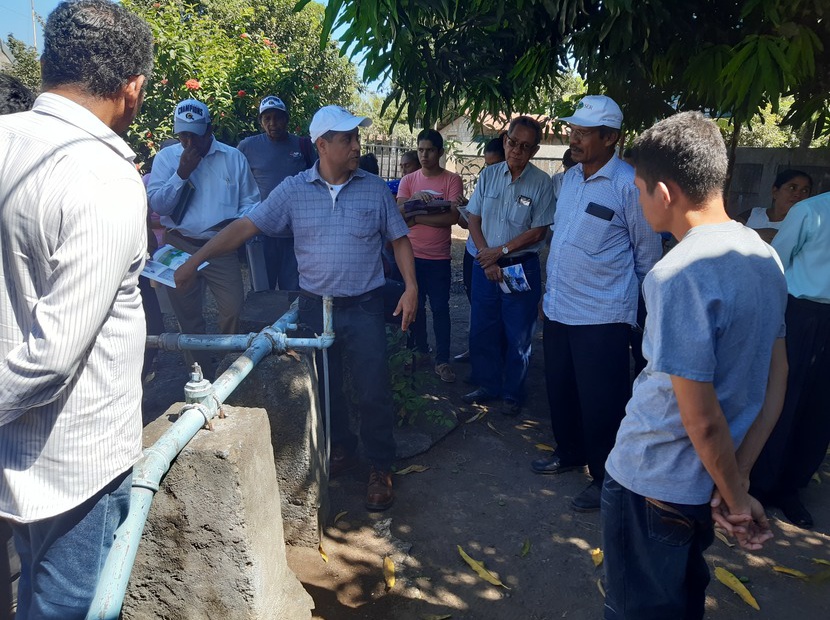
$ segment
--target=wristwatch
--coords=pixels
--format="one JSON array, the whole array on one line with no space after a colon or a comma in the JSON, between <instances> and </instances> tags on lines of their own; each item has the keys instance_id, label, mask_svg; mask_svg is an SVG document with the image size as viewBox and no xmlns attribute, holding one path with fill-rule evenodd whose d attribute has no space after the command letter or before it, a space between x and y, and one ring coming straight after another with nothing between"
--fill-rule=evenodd
<instances>
[{"instance_id":1,"label":"wristwatch","mask_svg":"<svg viewBox=\"0 0 830 620\"><path fill-rule=\"evenodd\" d=\"M501 249L502 254L505 255L509 254L509 251L506 245L503 245Z\"/></svg>"}]
</instances>

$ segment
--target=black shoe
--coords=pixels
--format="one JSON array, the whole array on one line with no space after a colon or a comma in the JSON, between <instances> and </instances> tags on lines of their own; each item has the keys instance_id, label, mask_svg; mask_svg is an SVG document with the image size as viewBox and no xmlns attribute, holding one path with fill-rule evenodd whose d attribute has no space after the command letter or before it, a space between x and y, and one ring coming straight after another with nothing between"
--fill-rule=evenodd
<instances>
[{"instance_id":1,"label":"black shoe","mask_svg":"<svg viewBox=\"0 0 830 620\"><path fill-rule=\"evenodd\" d=\"M481 404L495 400L498 398L482 388L479 389L464 395L460 399L467 404Z\"/></svg>"},{"instance_id":2,"label":"black shoe","mask_svg":"<svg viewBox=\"0 0 830 620\"><path fill-rule=\"evenodd\" d=\"M585 466L581 465L573 465L563 464L560 458L554 454L549 457L538 459L531 462L531 468L534 473L541 474L557 474L581 469Z\"/></svg>"},{"instance_id":3,"label":"black shoe","mask_svg":"<svg viewBox=\"0 0 830 620\"><path fill-rule=\"evenodd\" d=\"M574 511L586 513L600 510L601 494L601 486L593 481L583 491L573 498L571 505Z\"/></svg>"},{"instance_id":4,"label":"black shoe","mask_svg":"<svg viewBox=\"0 0 830 620\"><path fill-rule=\"evenodd\" d=\"M522 407L520 403L512 399L505 398L503 407L501 409L501 413L506 416L510 417L514 417L518 416L521 412Z\"/></svg>"},{"instance_id":5,"label":"black shoe","mask_svg":"<svg viewBox=\"0 0 830 620\"><path fill-rule=\"evenodd\" d=\"M814 524L812 516L807 510L801 502L797 494L787 495L788 496L779 497L775 503L779 506L787 520L799 528L812 528Z\"/></svg>"}]
</instances>

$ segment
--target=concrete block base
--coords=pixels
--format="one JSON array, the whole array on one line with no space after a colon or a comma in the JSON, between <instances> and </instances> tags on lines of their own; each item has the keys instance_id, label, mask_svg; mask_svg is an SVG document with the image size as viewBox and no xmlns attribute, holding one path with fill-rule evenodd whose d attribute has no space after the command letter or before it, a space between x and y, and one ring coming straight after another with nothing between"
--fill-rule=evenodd
<instances>
[{"instance_id":1,"label":"concrete block base","mask_svg":"<svg viewBox=\"0 0 830 620\"><path fill-rule=\"evenodd\" d=\"M267 415L260 409L226 407L227 418L214 420L215 431L202 430L182 452L162 482L162 487L154 499L124 603L123 617L129 619L208 619L227 618L258 620L310 618L314 602L286 564L282 515ZM177 404L144 429L145 445L151 445L170 425L181 405Z\"/></svg>"}]
</instances>

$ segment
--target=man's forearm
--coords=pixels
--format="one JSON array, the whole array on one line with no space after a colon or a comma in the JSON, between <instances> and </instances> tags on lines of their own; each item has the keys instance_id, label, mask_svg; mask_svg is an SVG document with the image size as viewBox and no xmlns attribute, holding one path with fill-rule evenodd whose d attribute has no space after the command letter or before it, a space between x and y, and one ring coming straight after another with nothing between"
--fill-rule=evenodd
<instances>
[{"instance_id":1,"label":"man's forearm","mask_svg":"<svg viewBox=\"0 0 830 620\"><path fill-rule=\"evenodd\" d=\"M456 209L452 209L444 213L429 215L419 215L414 217L414 223L439 228L446 228L458 223L458 213Z\"/></svg>"},{"instance_id":2,"label":"man's forearm","mask_svg":"<svg viewBox=\"0 0 830 620\"><path fill-rule=\"evenodd\" d=\"M404 280L406 288L411 288L416 289L417 285L415 276L414 257L413 251L408 237L404 236L392 241L392 246L396 264Z\"/></svg>"},{"instance_id":3,"label":"man's forearm","mask_svg":"<svg viewBox=\"0 0 830 620\"><path fill-rule=\"evenodd\" d=\"M783 407L787 387L788 367L785 339L781 338L773 344L767 388L764 401L759 413L743 440L736 453L739 469L743 477L748 478L753 466L777 422Z\"/></svg>"},{"instance_id":4,"label":"man's forearm","mask_svg":"<svg viewBox=\"0 0 830 620\"><path fill-rule=\"evenodd\" d=\"M468 219L468 227L469 233L473 240L475 246L479 251L488 247L482 231L481 226L482 219L481 216L470 213Z\"/></svg>"},{"instance_id":5,"label":"man's forearm","mask_svg":"<svg viewBox=\"0 0 830 620\"><path fill-rule=\"evenodd\" d=\"M248 217L242 216L225 227L206 244L195 253L189 260L194 262L198 265L214 257L224 255L233 252L247 240L261 232Z\"/></svg>"},{"instance_id":6,"label":"man's forearm","mask_svg":"<svg viewBox=\"0 0 830 620\"><path fill-rule=\"evenodd\" d=\"M504 245L508 247L509 252L512 253L522 250L537 243L543 239L546 233L547 227L537 227L526 231L517 236Z\"/></svg>"}]
</instances>

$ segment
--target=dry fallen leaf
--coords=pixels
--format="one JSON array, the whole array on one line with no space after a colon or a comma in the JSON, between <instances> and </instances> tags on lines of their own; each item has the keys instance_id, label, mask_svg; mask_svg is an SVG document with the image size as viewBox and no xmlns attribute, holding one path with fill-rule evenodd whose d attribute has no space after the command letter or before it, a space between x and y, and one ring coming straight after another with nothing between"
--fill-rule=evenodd
<instances>
[{"instance_id":1,"label":"dry fallen leaf","mask_svg":"<svg viewBox=\"0 0 830 620\"><path fill-rule=\"evenodd\" d=\"M460 545L456 545L461 556L468 565L484 580L494 585L509 589L506 585L505 585L492 573L484 567L483 563L475 560L466 553Z\"/></svg>"},{"instance_id":2,"label":"dry fallen leaf","mask_svg":"<svg viewBox=\"0 0 830 620\"><path fill-rule=\"evenodd\" d=\"M813 558L812 561L817 564L820 564L830 566L830 561L823 559L817 558Z\"/></svg>"},{"instance_id":3,"label":"dry fallen leaf","mask_svg":"<svg viewBox=\"0 0 830 620\"><path fill-rule=\"evenodd\" d=\"M721 531L717 529L715 531L715 536L730 548L734 548L735 544L730 542L722 531Z\"/></svg>"},{"instance_id":4,"label":"dry fallen leaf","mask_svg":"<svg viewBox=\"0 0 830 620\"><path fill-rule=\"evenodd\" d=\"M500 436L504 436L504 433L495 428L495 427L491 422L487 422L487 425L489 429L495 433Z\"/></svg>"},{"instance_id":5,"label":"dry fallen leaf","mask_svg":"<svg viewBox=\"0 0 830 620\"><path fill-rule=\"evenodd\" d=\"M420 473L425 471L429 469L429 466L417 465L411 465L403 469L395 472L396 475L402 475L400 476L406 475L412 473Z\"/></svg>"},{"instance_id":6,"label":"dry fallen leaf","mask_svg":"<svg viewBox=\"0 0 830 620\"><path fill-rule=\"evenodd\" d=\"M553 447L546 444L540 443L535 444L535 446L538 450L554 452L554 448Z\"/></svg>"},{"instance_id":7,"label":"dry fallen leaf","mask_svg":"<svg viewBox=\"0 0 830 620\"><path fill-rule=\"evenodd\" d=\"M774 571L794 577L802 579L807 579L808 575L801 571L782 566L777 565L772 567Z\"/></svg>"},{"instance_id":8,"label":"dry fallen leaf","mask_svg":"<svg viewBox=\"0 0 830 620\"><path fill-rule=\"evenodd\" d=\"M721 567L715 567L715 575L718 580L734 592L739 595L742 600L750 606L757 610L761 608L753 596L740 580L733 574L729 571Z\"/></svg>"},{"instance_id":9,"label":"dry fallen leaf","mask_svg":"<svg viewBox=\"0 0 830 620\"><path fill-rule=\"evenodd\" d=\"M601 578L599 578L596 583L599 590L604 599L605 597L606 599L606 594Z\"/></svg>"},{"instance_id":10,"label":"dry fallen leaf","mask_svg":"<svg viewBox=\"0 0 830 620\"><path fill-rule=\"evenodd\" d=\"M453 616L450 614L437 615L431 614L423 615L421 617L422 620L450 620Z\"/></svg>"},{"instance_id":11,"label":"dry fallen leaf","mask_svg":"<svg viewBox=\"0 0 830 620\"><path fill-rule=\"evenodd\" d=\"M529 539L525 539L520 554L521 557L525 557L529 554L531 547L531 543Z\"/></svg>"},{"instance_id":12,"label":"dry fallen leaf","mask_svg":"<svg viewBox=\"0 0 830 620\"><path fill-rule=\"evenodd\" d=\"M464 423L469 424L478 420L482 418L488 412L485 410L481 410L483 411L480 411L476 414L468 419L468 420Z\"/></svg>"},{"instance_id":13,"label":"dry fallen leaf","mask_svg":"<svg viewBox=\"0 0 830 620\"><path fill-rule=\"evenodd\" d=\"M301 361L301 358L299 354L295 351L291 349L285 351L285 354L291 357L296 361Z\"/></svg>"},{"instance_id":14,"label":"dry fallen leaf","mask_svg":"<svg viewBox=\"0 0 830 620\"><path fill-rule=\"evenodd\" d=\"M324 562L328 563L328 557L324 550L321 542L318 547L318 550Z\"/></svg>"},{"instance_id":15,"label":"dry fallen leaf","mask_svg":"<svg viewBox=\"0 0 830 620\"><path fill-rule=\"evenodd\" d=\"M603 563L604 557L604 552L599 548L591 550L591 557L595 566L595 567L599 567Z\"/></svg>"},{"instance_id":16,"label":"dry fallen leaf","mask_svg":"<svg viewBox=\"0 0 830 620\"><path fill-rule=\"evenodd\" d=\"M385 556L383 562L383 570L384 578L388 591L394 587L396 581L395 572L395 566L393 561L389 556Z\"/></svg>"},{"instance_id":17,"label":"dry fallen leaf","mask_svg":"<svg viewBox=\"0 0 830 620\"><path fill-rule=\"evenodd\" d=\"M821 484L822 482L821 478L818 472L815 472L811 478L814 481L818 484Z\"/></svg>"},{"instance_id":18,"label":"dry fallen leaf","mask_svg":"<svg viewBox=\"0 0 830 620\"><path fill-rule=\"evenodd\" d=\"M334 517L333 524L335 524L347 514L348 514L348 511L341 511Z\"/></svg>"}]
</instances>

